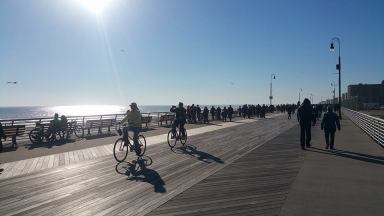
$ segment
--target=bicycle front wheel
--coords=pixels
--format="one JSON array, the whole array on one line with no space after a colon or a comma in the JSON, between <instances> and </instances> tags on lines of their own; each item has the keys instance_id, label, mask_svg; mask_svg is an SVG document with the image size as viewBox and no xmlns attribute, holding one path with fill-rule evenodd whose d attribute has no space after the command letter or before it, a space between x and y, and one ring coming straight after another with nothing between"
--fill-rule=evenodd
<instances>
[{"instance_id":1,"label":"bicycle front wheel","mask_svg":"<svg viewBox=\"0 0 384 216\"><path fill-rule=\"evenodd\" d=\"M122 138L118 138L120 139L117 139L114 145L114 147L113 151L114 157L118 162L122 162L127 158L128 152L128 143L126 146L124 139Z\"/></svg>"},{"instance_id":2,"label":"bicycle front wheel","mask_svg":"<svg viewBox=\"0 0 384 216\"><path fill-rule=\"evenodd\" d=\"M140 154L136 154L141 157L142 156L145 154L146 148L146 140L144 136L143 135L139 135L139 137L138 142L140 146L140 150L136 152Z\"/></svg>"},{"instance_id":3,"label":"bicycle front wheel","mask_svg":"<svg viewBox=\"0 0 384 216\"><path fill-rule=\"evenodd\" d=\"M171 147L169 148L174 148L176 144L177 140L175 136L174 140L172 140L172 131L171 129L168 133L167 139L168 145Z\"/></svg>"}]
</instances>

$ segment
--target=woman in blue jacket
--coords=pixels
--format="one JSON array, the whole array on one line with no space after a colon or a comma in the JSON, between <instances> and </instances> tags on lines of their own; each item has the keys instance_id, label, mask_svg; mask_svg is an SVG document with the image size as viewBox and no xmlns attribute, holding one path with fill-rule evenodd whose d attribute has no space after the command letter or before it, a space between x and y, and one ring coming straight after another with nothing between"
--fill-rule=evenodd
<instances>
[{"instance_id":1,"label":"woman in blue jacket","mask_svg":"<svg viewBox=\"0 0 384 216\"><path fill-rule=\"evenodd\" d=\"M326 149L328 149L330 147L331 150L334 150L334 140L336 129L340 130L340 123L339 118L335 112L334 114L332 107L330 106L328 106L327 111L324 115L321 124L321 129L324 130L326 143Z\"/></svg>"}]
</instances>

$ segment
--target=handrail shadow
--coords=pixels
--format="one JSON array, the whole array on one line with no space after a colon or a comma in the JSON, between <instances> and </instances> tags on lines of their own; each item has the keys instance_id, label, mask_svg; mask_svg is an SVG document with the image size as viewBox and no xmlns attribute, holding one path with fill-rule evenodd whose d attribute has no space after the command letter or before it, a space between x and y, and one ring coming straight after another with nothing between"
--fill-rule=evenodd
<instances>
[{"instance_id":1,"label":"handrail shadow","mask_svg":"<svg viewBox=\"0 0 384 216\"><path fill-rule=\"evenodd\" d=\"M367 154L359 153L345 150L339 149L337 149L333 151L326 150L314 147L310 147L312 148L307 148L307 151L324 154L333 155L342 157L352 159L375 164L384 165L384 157L379 156L375 156Z\"/></svg>"},{"instance_id":2,"label":"handrail shadow","mask_svg":"<svg viewBox=\"0 0 384 216\"><path fill-rule=\"evenodd\" d=\"M149 166L153 163L152 159L148 156L141 156L143 157L138 157L137 159L130 162L125 162L117 163L115 168L116 172L120 174L128 176L127 180L136 181L146 182L152 184L154 188L154 192L160 193L164 193L166 192L166 188L164 187L165 183L164 181L159 174L159 173L152 169L149 169L148 166Z\"/></svg>"},{"instance_id":3,"label":"handrail shadow","mask_svg":"<svg viewBox=\"0 0 384 216\"><path fill-rule=\"evenodd\" d=\"M84 139L89 140L91 140L103 138L115 136L119 136L118 135L117 133L107 133L103 134L99 134L91 135L93 134L89 135L84 135Z\"/></svg>"},{"instance_id":4,"label":"handrail shadow","mask_svg":"<svg viewBox=\"0 0 384 216\"><path fill-rule=\"evenodd\" d=\"M223 160L217 157L206 152L201 151L197 150L197 147L191 144L188 144L182 147L173 148L171 149L174 153L185 154L193 157L197 159L206 163L216 162L217 163L223 164L224 162ZM176 151L179 150L179 152Z\"/></svg>"}]
</instances>

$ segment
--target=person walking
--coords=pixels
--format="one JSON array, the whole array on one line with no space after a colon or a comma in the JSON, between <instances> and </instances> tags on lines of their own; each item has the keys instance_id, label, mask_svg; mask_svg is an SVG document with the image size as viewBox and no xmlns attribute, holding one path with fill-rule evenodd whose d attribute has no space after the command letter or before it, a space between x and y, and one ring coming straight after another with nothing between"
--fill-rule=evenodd
<instances>
[{"instance_id":1,"label":"person walking","mask_svg":"<svg viewBox=\"0 0 384 216\"><path fill-rule=\"evenodd\" d=\"M197 111L195 106L196 105L192 104L191 109L192 122L195 123L197 123L196 119L196 115Z\"/></svg>"},{"instance_id":2,"label":"person walking","mask_svg":"<svg viewBox=\"0 0 384 216\"><path fill-rule=\"evenodd\" d=\"M232 121L232 118L234 111L231 105L230 105L227 110L228 110L228 115L229 121Z\"/></svg>"},{"instance_id":3,"label":"person walking","mask_svg":"<svg viewBox=\"0 0 384 216\"><path fill-rule=\"evenodd\" d=\"M287 107L288 119L291 119L291 116L292 110L291 106L289 106Z\"/></svg>"},{"instance_id":4,"label":"person walking","mask_svg":"<svg viewBox=\"0 0 384 216\"><path fill-rule=\"evenodd\" d=\"M213 105L210 110L211 118L212 116L212 121L216 120L215 119L215 116L216 110Z\"/></svg>"},{"instance_id":5,"label":"person walking","mask_svg":"<svg viewBox=\"0 0 384 216\"><path fill-rule=\"evenodd\" d=\"M187 111L186 119L187 117L188 123L192 123L192 114L191 107L189 106L187 106L186 111L187 109L186 113Z\"/></svg>"},{"instance_id":6,"label":"person walking","mask_svg":"<svg viewBox=\"0 0 384 216\"><path fill-rule=\"evenodd\" d=\"M243 104L242 111L242 115L244 119L245 119L248 113L248 107L246 103L244 106Z\"/></svg>"},{"instance_id":7,"label":"person walking","mask_svg":"<svg viewBox=\"0 0 384 216\"><path fill-rule=\"evenodd\" d=\"M221 120L221 109L219 105L216 110L216 120Z\"/></svg>"},{"instance_id":8,"label":"person walking","mask_svg":"<svg viewBox=\"0 0 384 216\"><path fill-rule=\"evenodd\" d=\"M203 112L203 121L204 125L205 123L209 123L209 111L207 107L205 105Z\"/></svg>"},{"instance_id":9,"label":"person walking","mask_svg":"<svg viewBox=\"0 0 384 216\"><path fill-rule=\"evenodd\" d=\"M238 117L241 117L242 115L242 108L243 107L239 106L238 111Z\"/></svg>"},{"instance_id":10,"label":"person walking","mask_svg":"<svg viewBox=\"0 0 384 216\"><path fill-rule=\"evenodd\" d=\"M339 118L337 114L333 112L333 110L331 106L328 106L327 111L324 115L321 124L321 130L324 130L326 145L326 147L324 148L329 149L334 150L334 139L336 130L336 126L339 131L341 129L340 124Z\"/></svg>"},{"instance_id":11,"label":"person walking","mask_svg":"<svg viewBox=\"0 0 384 216\"><path fill-rule=\"evenodd\" d=\"M201 114L202 111L199 105L197 105L196 109L196 113L197 121L200 122L201 122L202 119Z\"/></svg>"},{"instance_id":12,"label":"person walking","mask_svg":"<svg viewBox=\"0 0 384 216\"><path fill-rule=\"evenodd\" d=\"M222 118L224 122L226 122L227 114L227 109L224 105L224 107L222 111Z\"/></svg>"},{"instance_id":13,"label":"person walking","mask_svg":"<svg viewBox=\"0 0 384 216\"><path fill-rule=\"evenodd\" d=\"M305 146L310 148L311 134L311 123L313 110L312 109L311 103L309 99L305 98L302 104L299 108L297 114L297 118L300 124L300 141L301 147L304 151L305 150Z\"/></svg>"}]
</instances>

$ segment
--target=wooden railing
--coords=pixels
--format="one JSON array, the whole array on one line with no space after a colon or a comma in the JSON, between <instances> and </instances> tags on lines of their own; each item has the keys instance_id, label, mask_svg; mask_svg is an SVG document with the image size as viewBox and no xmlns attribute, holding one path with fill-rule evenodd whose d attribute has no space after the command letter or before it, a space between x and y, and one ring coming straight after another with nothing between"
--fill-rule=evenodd
<instances>
[{"instance_id":1,"label":"wooden railing","mask_svg":"<svg viewBox=\"0 0 384 216\"><path fill-rule=\"evenodd\" d=\"M3 126L21 125L25 125L25 131L24 135L17 137L17 140L20 141L29 140L29 136L30 131L36 127L36 123L48 124L53 118L49 118L43 117L45 118L31 118L9 119L1 119L0 121ZM114 119L114 122L120 122L126 115L124 112L119 114L112 114L98 115L76 116L66 116L69 122L76 121L78 126L79 125L83 127L81 128L85 128L87 121L97 120ZM162 115L169 115L169 112L152 112L150 113L141 113L142 117L146 117L151 116L151 122L146 125L149 127L159 127L159 120ZM103 128L101 132L106 132L108 128ZM145 124L142 126L146 126ZM93 129L96 130L98 129Z\"/></svg>"}]
</instances>

